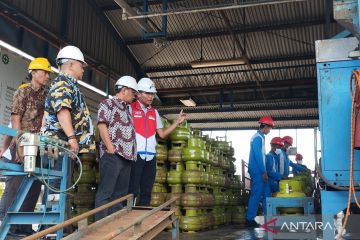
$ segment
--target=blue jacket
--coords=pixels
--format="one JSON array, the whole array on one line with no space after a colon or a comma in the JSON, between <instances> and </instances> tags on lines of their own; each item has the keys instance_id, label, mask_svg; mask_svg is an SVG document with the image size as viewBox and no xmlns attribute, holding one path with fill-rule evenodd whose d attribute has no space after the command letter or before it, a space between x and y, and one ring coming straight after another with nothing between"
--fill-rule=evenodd
<instances>
[{"instance_id":1,"label":"blue jacket","mask_svg":"<svg viewBox=\"0 0 360 240\"><path fill-rule=\"evenodd\" d=\"M287 154L285 150L283 149L279 149L279 151L275 152L278 154L279 158L279 172L282 177L288 177L289 173L289 168L290 162Z\"/></svg>"},{"instance_id":2,"label":"blue jacket","mask_svg":"<svg viewBox=\"0 0 360 240\"><path fill-rule=\"evenodd\" d=\"M288 177L289 173L290 173L289 169L290 165L294 174L300 172L307 170L303 167L296 164L289 160L289 158L287 153L284 149L280 149L282 150L278 153L280 161L279 162L279 173L284 177Z\"/></svg>"},{"instance_id":3,"label":"blue jacket","mask_svg":"<svg viewBox=\"0 0 360 240\"><path fill-rule=\"evenodd\" d=\"M282 177L280 173L279 172L279 156L274 152L270 151L266 156L266 166L267 174L269 179L268 180L271 192L278 192L279 190L279 181L280 181Z\"/></svg>"},{"instance_id":4,"label":"blue jacket","mask_svg":"<svg viewBox=\"0 0 360 240\"><path fill-rule=\"evenodd\" d=\"M294 175L300 174L299 173L307 170L308 168L304 165L296 163L297 164L290 162L294 165L291 165L293 169L292 171Z\"/></svg>"},{"instance_id":5,"label":"blue jacket","mask_svg":"<svg viewBox=\"0 0 360 240\"><path fill-rule=\"evenodd\" d=\"M248 171L250 175L254 175L258 174L261 175L266 172L265 161L265 136L261 131L257 131L257 133L253 135L253 136L250 143L250 151L249 158Z\"/></svg>"}]
</instances>

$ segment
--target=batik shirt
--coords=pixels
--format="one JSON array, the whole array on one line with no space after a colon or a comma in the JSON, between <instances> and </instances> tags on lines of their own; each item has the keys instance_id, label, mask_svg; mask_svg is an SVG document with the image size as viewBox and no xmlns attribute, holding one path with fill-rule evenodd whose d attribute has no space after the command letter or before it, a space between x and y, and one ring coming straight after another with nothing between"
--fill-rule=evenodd
<instances>
[{"instance_id":1,"label":"batik shirt","mask_svg":"<svg viewBox=\"0 0 360 240\"><path fill-rule=\"evenodd\" d=\"M35 133L39 132L41 127L44 110L44 104L46 95L43 87L38 90L34 90L30 84L26 86L18 89L14 94L13 101L11 109L11 115L20 115L20 129L27 132Z\"/></svg>"},{"instance_id":2,"label":"batik shirt","mask_svg":"<svg viewBox=\"0 0 360 240\"><path fill-rule=\"evenodd\" d=\"M63 108L69 109L71 116L72 123L74 128L75 134L79 143L79 153L86 153L91 151L95 151L94 131L92 122L88 108L85 102L84 97L80 91L77 81L75 78L67 74L61 72L51 84L45 103L45 128L43 129L44 135L58 138L67 141L67 137L62 129L57 117L57 113Z\"/></svg>"},{"instance_id":3,"label":"batik shirt","mask_svg":"<svg viewBox=\"0 0 360 240\"><path fill-rule=\"evenodd\" d=\"M46 94L44 88L40 88L39 90L34 90L30 84L26 85L22 85L22 87L19 87L14 94L11 109L11 114L20 116L20 129L25 132L38 133L41 128L44 111L44 105ZM12 141L9 148L11 155L10 159L14 159L16 150L16 146L14 141Z\"/></svg>"},{"instance_id":4,"label":"batik shirt","mask_svg":"<svg viewBox=\"0 0 360 240\"><path fill-rule=\"evenodd\" d=\"M99 106L98 115L98 124L103 123L107 125L109 135L112 143L115 148L115 152L123 157L128 160L136 161L136 141L135 132L131 115L130 115L127 104L116 97L112 99L106 99L102 101ZM102 140L100 143L100 157L106 152L106 147Z\"/></svg>"}]
</instances>

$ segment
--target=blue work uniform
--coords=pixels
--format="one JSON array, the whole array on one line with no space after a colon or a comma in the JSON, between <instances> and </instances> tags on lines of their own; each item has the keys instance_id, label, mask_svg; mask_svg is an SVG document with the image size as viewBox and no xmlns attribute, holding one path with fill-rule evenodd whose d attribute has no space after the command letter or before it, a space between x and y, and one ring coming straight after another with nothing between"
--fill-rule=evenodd
<instances>
[{"instance_id":1,"label":"blue work uniform","mask_svg":"<svg viewBox=\"0 0 360 240\"><path fill-rule=\"evenodd\" d=\"M297 164L293 163L293 169L292 171L294 175L297 175L302 172L308 170L308 169L305 165L296 163Z\"/></svg>"},{"instance_id":2,"label":"blue work uniform","mask_svg":"<svg viewBox=\"0 0 360 240\"><path fill-rule=\"evenodd\" d=\"M299 166L291 161L290 161L287 153L284 149L280 149L282 150L276 152L279 156L279 173L280 173L282 177L288 177L289 173L290 173L289 168L291 166L294 174L294 171L297 172L305 171L306 169L300 166Z\"/></svg>"},{"instance_id":3,"label":"blue work uniform","mask_svg":"<svg viewBox=\"0 0 360 240\"><path fill-rule=\"evenodd\" d=\"M246 215L246 220L251 221L255 219L260 201L262 200L262 204L264 213L265 216L266 212L266 198L268 186L268 182L264 183L262 177L263 174L266 173L265 154L265 135L261 131L257 131L257 132L252 138L250 144L250 149L248 169L251 179L251 190L250 197L248 203L248 207Z\"/></svg>"},{"instance_id":4,"label":"blue work uniform","mask_svg":"<svg viewBox=\"0 0 360 240\"><path fill-rule=\"evenodd\" d=\"M271 193L275 193L279 191L279 181L280 181L282 177L280 173L279 172L279 156L274 152L270 151L266 156L266 166L267 174L269 179L268 180L269 190L270 188Z\"/></svg>"},{"instance_id":5,"label":"blue work uniform","mask_svg":"<svg viewBox=\"0 0 360 240\"><path fill-rule=\"evenodd\" d=\"M287 154L285 150L283 149L277 149L276 154L278 154L279 158L279 172L282 177L288 177L289 173L289 159Z\"/></svg>"}]
</instances>

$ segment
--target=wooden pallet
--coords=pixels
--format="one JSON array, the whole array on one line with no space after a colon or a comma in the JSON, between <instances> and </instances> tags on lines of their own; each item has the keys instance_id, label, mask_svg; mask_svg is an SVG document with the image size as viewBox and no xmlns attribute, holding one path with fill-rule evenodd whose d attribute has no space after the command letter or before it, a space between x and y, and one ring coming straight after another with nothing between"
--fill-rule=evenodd
<instances>
[{"instance_id":1,"label":"wooden pallet","mask_svg":"<svg viewBox=\"0 0 360 240\"><path fill-rule=\"evenodd\" d=\"M34 240L38 238L74 223L78 222L78 231L75 232L62 239L67 240L83 239L85 240L114 239L119 240L152 239L156 236L168 226L172 224L172 240L179 239L179 222L177 217L175 214L176 209L175 202L178 198L174 198L156 208L144 207L132 207L132 195L128 195L124 197L93 210L68 220L61 224L56 225L50 228L26 238L24 240ZM127 200L127 206L121 210L113 214L90 225L88 225L87 218L92 215L107 208L126 200ZM172 208L167 208L170 204Z\"/></svg>"}]
</instances>

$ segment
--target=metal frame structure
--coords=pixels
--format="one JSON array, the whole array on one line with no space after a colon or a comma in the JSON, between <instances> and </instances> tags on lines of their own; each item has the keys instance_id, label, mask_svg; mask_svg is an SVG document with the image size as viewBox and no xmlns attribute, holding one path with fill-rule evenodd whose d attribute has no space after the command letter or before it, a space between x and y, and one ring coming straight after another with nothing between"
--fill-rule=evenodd
<instances>
[{"instance_id":1,"label":"metal frame structure","mask_svg":"<svg viewBox=\"0 0 360 240\"><path fill-rule=\"evenodd\" d=\"M256 102L266 100L299 100L297 96L302 95L302 102L305 106L308 99L313 100L316 89L314 52L313 41L318 38L327 37L338 33L340 28L333 19L331 11L332 7L332 0L296 1L275 1L282 4L274 4L263 7L264 1L252 1L252 7L244 5L244 8L220 11L191 13L186 15L187 20L183 20L183 15L175 15L159 17L121 21L123 4L126 4L126 12L137 15L141 12L169 12L177 10L194 8L198 9L210 7L196 1L152 0L117 0L112 2L103 0L88 0L81 4L75 1L63 0L59 2L48 2L44 8L52 17L51 21L41 19L37 4L32 5L24 2L14 1L1 2L1 17L13 23L19 27L15 41L20 48L26 43L31 43L28 38L31 34L40 39L45 37L44 51L38 54L48 55L52 61L59 45L74 44L85 50L87 59L93 67L104 74L101 85L96 86L111 94L112 85L119 76L131 72L130 68L136 69L137 78L146 75L155 80L161 107L173 107L179 104L178 94L192 93L200 95L192 89L208 88L204 96L190 96L199 105L216 105L220 106L244 102ZM233 51L238 55L249 56L247 66L227 67L212 69L192 69L189 63L198 57L198 41L204 41L204 59L228 59ZM294 117L283 121L279 128L296 125L303 126L300 119L307 117L307 108L301 116L289 114ZM253 93L226 92L231 88L251 89ZM224 128L230 129L229 119L233 118L230 114L224 117ZM106 49L114 43L121 49L122 53ZM90 71L85 74L87 80L96 81L96 76ZM114 61L120 58L125 60L115 67ZM101 46L91 46L101 38ZM293 14L287 14L291 9L297 9ZM95 36L87 24L94 27ZM242 122L246 121L240 116L237 120ZM230 1L225 4L240 4ZM278 51L269 51L268 46ZM284 48L290 52L279 51ZM57 8L53 13L52 5ZM201 121L197 118L193 118L194 121ZM90 44L87 40L93 38ZM131 62L130 67L127 60Z\"/></svg>"},{"instance_id":2,"label":"metal frame structure","mask_svg":"<svg viewBox=\"0 0 360 240\"><path fill-rule=\"evenodd\" d=\"M316 230L312 229L312 231L308 232L293 232L281 231L281 226L285 223L289 225L292 223L306 222L307 223L314 223L316 219L314 213L314 199L310 197L291 198L291 197L286 198L278 197L267 197L266 200L267 209L266 220L268 223L275 219L274 225L269 225L270 229L272 229L275 231L268 231L268 240L277 239L316 239ZM293 207L301 207L304 211L304 215L279 215L279 208L291 208ZM326 239L331 239L329 238L323 238Z\"/></svg>"},{"instance_id":3,"label":"metal frame structure","mask_svg":"<svg viewBox=\"0 0 360 240\"><path fill-rule=\"evenodd\" d=\"M349 185L350 173L350 149L351 108L350 77L353 70L360 69L360 60L356 60L349 58L349 53L353 51L357 48L359 41L355 38L346 38L342 39L335 39L320 41L316 43L318 83L320 126L322 157L321 162L322 174L328 181L337 186L344 187L344 191L334 191L330 186L320 191L321 199L322 216L323 222L334 222L334 216L346 208L348 193L347 189ZM353 174L355 183L360 181L360 153L355 150L354 161L354 170ZM323 236L324 239L334 239L334 231L330 229L324 229ZM356 193L359 199L360 194Z\"/></svg>"},{"instance_id":4,"label":"metal frame structure","mask_svg":"<svg viewBox=\"0 0 360 240\"><path fill-rule=\"evenodd\" d=\"M11 225L18 224L48 224L48 225L60 223L64 221L65 214L66 194L64 191L67 186L68 154L65 154L62 159L62 170L47 170L36 168L33 174L26 173L22 165L11 163L0 162L0 175L5 176L26 176L19 188L14 201L9 208L1 225L0 230L0 238L1 240L5 239L10 229ZM52 210L49 210L45 207L43 211L35 212L21 212L20 209L31 187L33 182L43 177L43 171L44 173L44 180L52 179L60 179L60 191L61 191L58 204L52 206ZM7 135L15 137L18 134L16 130L2 126L0 126L0 134ZM57 240L61 239L63 235L63 229L59 229L57 232ZM44 199L48 199L46 195Z\"/></svg>"},{"instance_id":5,"label":"metal frame structure","mask_svg":"<svg viewBox=\"0 0 360 240\"><path fill-rule=\"evenodd\" d=\"M152 239L170 225L172 226L172 240L179 240L179 219L175 214L176 208L175 203L178 197L171 199L155 208L147 207L133 207L133 195L131 194L125 196L104 205L49 228L26 238L23 240L35 240L48 234L72 224L77 223L79 230L65 237L64 240L73 240L85 237L94 238L99 238L99 232L102 239ZM88 222L87 218L114 205L119 204L126 201L126 206L122 209L88 226ZM151 226L147 225L147 227L143 226L143 225L146 220L151 220L152 222ZM135 218L130 217L133 212L135 215L142 214ZM100 233L105 230L105 236ZM133 234L128 234L130 230Z\"/></svg>"}]
</instances>

